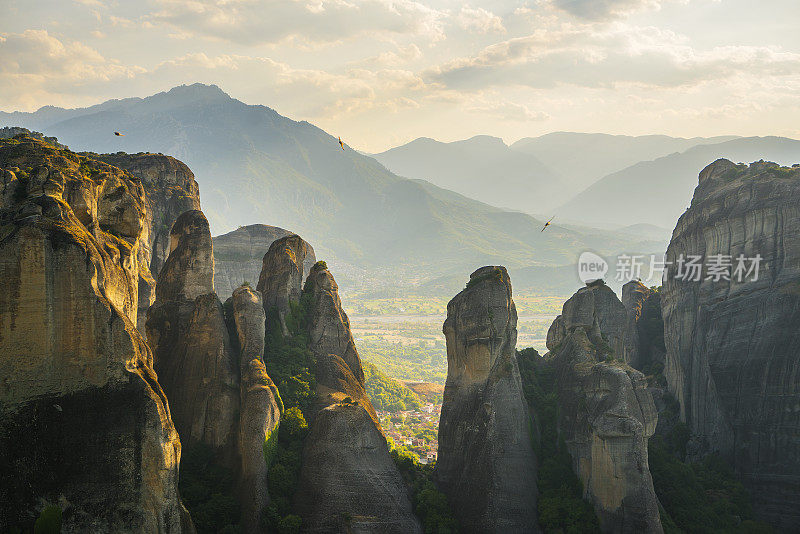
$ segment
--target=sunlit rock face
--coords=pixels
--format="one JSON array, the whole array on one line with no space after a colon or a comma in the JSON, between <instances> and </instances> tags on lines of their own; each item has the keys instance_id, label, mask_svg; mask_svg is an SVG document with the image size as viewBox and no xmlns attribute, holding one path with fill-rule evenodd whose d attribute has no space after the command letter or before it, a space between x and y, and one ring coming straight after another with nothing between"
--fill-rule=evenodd
<instances>
[{"instance_id":1,"label":"sunlit rock face","mask_svg":"<svg viewBox=\"0 0 800 534\"><path fill-rule=\"evenodd\" d=\"M615 357L627 336L623 329L627 319L626 309L610 289L601 282L595 282L580 290L564 304L562 314L553 324L547 341L550 351L545 358L556 368L559 415L559 431L572 457L574 470L583 483L585 497L593 503L602 529L606 532L662 532L657 501L648 464L648 438L653 435L657 422L657 412L643 374Z\"/></svg>"},{"instance_id":2,"label":"sunlit rock face","mask_svg":"<svg viewBox=\"0 0 800 534\"><path fill-rule=\"evenodd\" d=\"M147 308L155 301L155 281L169 254L170 232L174 223L181 214L187 211L200 209L199 188L190 169L182 162L170 156L148 153L128 154L120 152L113 154L103 154L95 157L100 160L104 161L128 172L140 181L145 192L145 208L139 259L140 264L148 265L152 277L139 279L139 297L138 326L144 334Z\"/></svg>"},{"instance_id":3,"label":"sunlit rock face","mask_svg":"<svg viewBox=\"0 0 800 534\"><path fill-rule=\"evenodd\" d=\"M515 352L517 315L512 296L511 283L505 268L489 266L474 271L466 288L448 303L448 314L443 329L447 341L448 370L439 428L439 445L435 476L436 483L446 495L461 526L468 532L538 532L536 505L536 460L531 441L531 419L523 393Z\"/></svg>"},{"instance_id":4,"label":"sunlit rock face","mask_svg":"<svg viewBox=\"0 0 800 534\"><path fill-rule=\"evenodd\" d=\"M416 533L423 532L413 513L407 490L393 461L373 407L364 390L364 373L352 336L347 316L342 308L336 283L324 263L320 261L312 268L304 287L304 298L308 303L308 324L309 346L315 358L316 399L311 409L310 432L305 441L299 485L294 506L303 517L303 531L324 533L333 532Z\"/></svg>"},{"instance_id":5,"label":"sunlit rock face","mask_svg":"<svg viewBox=\"0 0 800 534\"><path fill-rule=\"evenodd\" d=\"M145 215L145 196L141 181L122 170L31 137L23 136L0 141L0 298L0 473L0 530L5 531L14 526L29 527L45 503L56 504L63 508L63 532L192 532L191 522L178 497L177 482L181 446L171 419L168 403L153 371L151 352L136 328L139 278L148 270L139 261Z\"/></svg>"},{"instance_id":6,"label":"sunlit rock face","mask_svg":"<svg viewBox=\"0 0 800 534\"><path fill-rule=\"evenodd\" d=\"M278 227L261 224L255 224L240 227L234 231L214 237L215 269L215 289L222 301L231 295L234 290L245 282L256 287L260 280L265 255L276 240L292 235L290 231ZM306 242L306 251L300 283L300 287L316 261L313 248Z\"/></svg>"},{"instance_id":7,"label":"sunlit rock face","mask_svg":"<svg viewBox=\"0 0 800 534\"><path fill-rule=\"evenodd\" d=\"M701 171L691 206L678 221L666 256L673 264L662 289L662 306L667 350L665 372L670 389L680 401L682 418L688 423L695 438L689 445L689 455L695 457L717 450L733 465L752 495L756 515L783 529L800 529L800 441L796 438L800 420L800 223L800 168L783 168L767 162L739 165L720 159ZM700 256L703 264L718 254L730 259L729 279L707 279L708 271L704 270L699 281L678 279L676 261L681 257ZM741 254L746 271L754 266L749 259L761 255L758 280L746 272L736 272Z\"/></svg>"},{"instance_id":8,"label":"sunlit rock face","mask_svg":"<svg viewBox=\"0 0 800 534\"><path fill-rule=\"evenodd\" d=\"M273 241L264 257L261 272L259 277L257 289L262 293L265 310L270 317L279 322L281 330L286 337L289 333L286 323L286 317L290 310L290 302L299 302L302 286L304 269L308 258L313 259L314 255L313 249L306 241L294 234Z\"/></svg>"}]
</instances>

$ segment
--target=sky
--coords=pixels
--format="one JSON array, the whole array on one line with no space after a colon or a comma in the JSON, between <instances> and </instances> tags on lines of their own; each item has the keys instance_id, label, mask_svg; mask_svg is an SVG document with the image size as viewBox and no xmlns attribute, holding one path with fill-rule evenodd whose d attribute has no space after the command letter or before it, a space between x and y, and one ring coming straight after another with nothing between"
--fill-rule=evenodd
<instances>
[{"instance_id":1,"label":"sky","mask_svg":"<svg viewBox=\"0 0 800 534\"><path fill-rule=\"evenodd\" d=\"M103 0L0 0L0 111L32 111L46 105L81 107L111 99L154 94L180 84L200 82L219 85L228 94L250 104L264 104L291 118L310 121L362 151L378 152L423 136L450 141L487 133L509 142L554 131L579 131L634 135L658 133L684 137L720 135L781 135L800 138L800 4L797 0L498 0L465 2L452 0Z\"/></svg>"}]
</instances>

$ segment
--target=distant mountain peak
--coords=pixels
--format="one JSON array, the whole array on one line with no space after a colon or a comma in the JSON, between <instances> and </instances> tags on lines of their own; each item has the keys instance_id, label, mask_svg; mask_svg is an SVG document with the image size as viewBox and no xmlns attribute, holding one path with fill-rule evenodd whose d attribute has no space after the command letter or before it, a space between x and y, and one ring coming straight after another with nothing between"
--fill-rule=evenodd
<instances>
[{"instance_id":1,"label":"distant mountain peak","mask_svg":"<svg viewBox=\"0 0 800 534\"><path fill-rule=\"evenodd\" d=\"M218 98L231 99L232 97L226 93L218 86L214 84L193 83L188 85L186 84L174 87L165 92L159 93L147 98L156 98L161 96L176 97L185 99L188 98L194 100L205 100Z\"/></svg>"}]
</instances>

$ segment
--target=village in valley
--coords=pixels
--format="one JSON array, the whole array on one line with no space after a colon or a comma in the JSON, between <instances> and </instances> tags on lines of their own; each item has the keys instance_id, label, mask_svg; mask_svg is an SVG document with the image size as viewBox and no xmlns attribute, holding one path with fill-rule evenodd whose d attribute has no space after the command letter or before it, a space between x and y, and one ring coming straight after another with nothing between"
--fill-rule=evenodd
<instances>
[{"instance_id":1,"label":"village in valley","mask_svg":"<svg viewBox=\"0 0 800 534\"><path fill-rule=\"evenodd\" d=\"M395 412L383 411L376 411L387 438L391 440L394 446L401 446L415 454L420 464L429 464L435 462L437 458L438 442L438 428L441 409L441 399L438 404L430 403L423 405L421 410L408 410Z\"/></svg>"}]
</instances>

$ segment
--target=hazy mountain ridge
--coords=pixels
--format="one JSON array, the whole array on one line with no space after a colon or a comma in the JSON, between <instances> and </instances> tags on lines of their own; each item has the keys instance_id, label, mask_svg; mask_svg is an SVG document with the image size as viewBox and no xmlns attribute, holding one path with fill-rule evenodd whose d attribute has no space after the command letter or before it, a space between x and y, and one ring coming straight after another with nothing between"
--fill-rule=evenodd
<instances>
[{"instance_id":1,"label":"hazy mountain ridge","mask_svg":"<svg viewBox=\"0 0 800 534\"><path fill-rule=\"evenodd\" d=\"M596 133L554 132L537 137L523 138L512 144L511 149L533 155L545 164L558 169L564 177L565 181L575 187L577 193L608 174L624 169L639 162L651 160L677 152L681 152L698 145L715 144L734 139L738 136L728 136L680 138L663 135L653 135L633 136Z\"/></svg>"},{"instance_id":2,"label":"hazy mountain ridge","mask_svg":"<svg viewBox=\"0 0 800 534\"><path fill-rule=\"evenodd\" d=\"M398 175L425 180L439 186L494 205L530 213L556 205L570 196L571 188L565 187L563 177L554 169L547 166L534 156L513 150L499 138L483 135L460 141L445 143L428 138L419 138L409 143L372 156Z\"/></svg>"},{"instance_id":3,"label":"hazy mountain ridge","mask_svg":"<svg viewBox=\"0 0 800 534\"><path fill-rule=\"evenodd\" d=\"M273 224L291 229L324 248L318 250L318 257L367 266L380 266L394 280L397 268L403 265L434 276L502 260L510 268L543 264L558 265L574 262L581 250L592 249L608 253L630 248L633 238L608 232L590 236L555 226L542 234L540 221L525 214L505 211L424 182L398 177L373 159L339 146L337 139L309 123L293 121L264 106L248 105L231 98L217 87L194 84L144 98L116 100L80 110L45 108L33 113L0 113L0 122L29 125L55 136L75 150L102 152L160 152L174 155L192 168L200 185L202 205L216 235L249 223ZM122 138L112 135L115 130L125 134ZM507 197L515 197L515 191L508 190Z\"/></svg>"},{"instance_id":4,"label":"hazy mountain ridge","mask_svg":"<svg viewBox=\"0 0 800 534\"><path fill-rule=\"evenodd\" d=\"M693 176L710 163L720 158L725 158L740 162L751 162L763 159L790 165L800 161L800 141L779 137L747 137L711 145L699 145L682 152L639 163L603 178L556 210L558 216L594 225L629 225L637 221L670 228L689 205L696 182ZM603 206L603 210L593 209L599 205Z\"/></svg>"}]
</instances>

